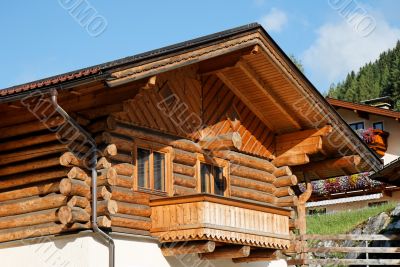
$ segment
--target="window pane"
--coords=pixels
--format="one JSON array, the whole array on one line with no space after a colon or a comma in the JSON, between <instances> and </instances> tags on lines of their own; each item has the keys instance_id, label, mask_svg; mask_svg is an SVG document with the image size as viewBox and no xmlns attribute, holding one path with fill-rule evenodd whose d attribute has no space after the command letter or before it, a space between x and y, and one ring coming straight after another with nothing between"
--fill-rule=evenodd
<instances>
[{"instance_id":1,"label":"window pane","mask_svg":"<svg viewBox=\"0 0 400 267\"><path fill-rule=\"evenodd\" d=\"M225 187L225 183L223 175L223 169L219 167L214 167L214 194L223 196L224 195Z\"/></svg>"},{"instance_id":2,"label":"window pane","mask_svg":"<svg viewBox=\"0 0 400 267\"><path fill-rule=\"evenodd\" d=\"M137 154L138 182L138 186L140 187L149 188L150 186L149 180L150 172L150 165L149 167L150 161L150 151L145 149L138 148L137 150Z\"/></svg>"},{"instance_id":3,"label":"window pane","mask_svg":"<svg viewBox=\"0 0 400 267\"><path fill-rule=\"evenodd\" d=\"M155 152L153 153L154 161L153 171L154 173L154 189L156 190L165 191L165 155L161 153Z\"/></svg>"},{"instance_id":4,"label":"window pane","mask_svg":"<svg viewBox=\"0 0 400 267\"><path fill-rule=\"evenodd\" d=\"M211 183L210 185L211 175L211 165L201 163L200 167L201 177L201 192L204 193L211 193L211 187L210 189Z\"/></svg>"},{"instance_id":5,"label":"window pane","mask_svg":"<svg viewBox=\"0 0 400 267\"><path fill-rule=\"evenodd\" d=\"M354 123L350 124L350 127L354 130L364 129L364 122L360 122L358 123Z\"/></svg>"},{"instance_id":6,"label":"window pane","mask_svg":"<svg viewBox=\"0 0 400 267\"><path fill-rule=\"evenodd\" d=\"M383 123L381 122L377 122L373 124L373 128L376 129L383 130Z\"/></svg>"}]
</instances>

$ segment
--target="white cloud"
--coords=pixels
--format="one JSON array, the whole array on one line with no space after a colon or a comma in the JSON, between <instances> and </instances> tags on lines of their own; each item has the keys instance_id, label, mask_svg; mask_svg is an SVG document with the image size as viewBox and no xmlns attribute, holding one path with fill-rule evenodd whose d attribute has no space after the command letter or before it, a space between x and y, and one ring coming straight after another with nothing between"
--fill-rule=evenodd
<instances>
[{"instance_id":1,"label":"white cloud","mask_svg":"<svg viewBox=\"0 0 400 267\"><path fill-rule=\"evenodd\" d=\"M315 84L321 85L325 88L318 88L325 91L329 85L334 82L338 82L344 79L346 74L352 70L356 71L367 62L373 61L378 58L379 54L386 50L395 46L396 42L400 37L400 28L391 27L384 18L378 15L374 15L375 26L369 34L357 31L357 26L352 23L348 23L344 18L340 23L336 24L329 23L320 27L317 32L317 37L313 44L304 52L301 59L311 79ZM360 21L356 19L353 21Z\"/></svg>"},{"instance_id":2,"label":"white cloud","mask_svg":"<svg viewBox=\"0 0 400 267\"><path fill-rule=\"evenodd\" d=\"M288 19L286 13L278 9L274 8L272 8L269 13L263 16L260 20L260 22L265 29L270 32L272 31L279 32L280 32L287 23Z\"/></svg>"},{"instance_id":3,"label":"white cloud","mask_svg":"<svg viewBox=\"0 0 400 267\"><path fill-rule=\"evenodd\" d=\"M265 4L265 0L253 0L253 3L257 6L261 6Z\"/></svg>"}]
</instances>

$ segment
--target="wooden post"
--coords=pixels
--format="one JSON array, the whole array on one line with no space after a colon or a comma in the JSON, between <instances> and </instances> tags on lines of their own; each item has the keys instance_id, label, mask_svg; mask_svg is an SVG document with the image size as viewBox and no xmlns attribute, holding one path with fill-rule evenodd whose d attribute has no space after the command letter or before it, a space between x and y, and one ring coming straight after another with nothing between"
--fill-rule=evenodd
<instances>
[{"instance_id":1,"label":"wooden post","mask_svg":"<svg viewBox=\"0 0 400 267\"><path fill-rule=\"evenodd\" d=\"M299 229L299 235L301 240L300 243L300 259L304 261L307 257L307 253L303 252L306 250L307 245L307 241L303 241L303 236L307 234L306 219L306 209L305 205L308 200L311 196L312 192L312 185L306 177L306 190L299 197L299 199L297 207L297 211L298 217L297 221Z\"/></svg>"}]
</instances>

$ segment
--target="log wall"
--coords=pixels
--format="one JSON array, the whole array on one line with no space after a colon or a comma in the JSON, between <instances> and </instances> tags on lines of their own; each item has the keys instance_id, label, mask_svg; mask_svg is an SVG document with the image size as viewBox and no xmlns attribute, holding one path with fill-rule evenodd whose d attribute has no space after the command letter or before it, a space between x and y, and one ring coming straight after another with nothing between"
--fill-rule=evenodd
<instances>
[{"instance_id":1,"label":"log wall","mask_svg":"<svg viewBox=\"0 0 400 267\"><path fill-rule=\"evenodd\" d=\"M90 219L88 201L76 201L76 198L88 198L91 190L87 185L75 184L81 182L80 180L69 180L68 176L69 168L61 165L64 155L68 150L68 146L59 142L59 136L54 132L47 130L45 124L36 121L12 126L0 130L0 242L51 234L88 228Z\"/></svg>"},{"instance_id":2,"label":"log wall","mask_svg":"<svg viewBox=\"0 0 400 267\"><path fill-rule=\"evenodd\" d=\"M290 187L297 184L297 179L287 167L276 168L268 159L271 155L269 148L273 141L271 133L245 105L214 76L208 76L202 81L204 88L200 88L201 83L191 69L176 72L168 81L162 76L158 81L160 90L136 90L127 101L78 111L70 115L91 133L98 146L98 182L97 186L98 214L97 223L106 230L138 233L148 235L151 227L151 210L149 206L150 198L194 194L200 192L198 180L198 158L205 155L225 160L227 164L228 182L227 195L231 197L289 207L296 205L297 198ZM62 144L58 135L46 129L45 124L34 121L0 130L0 242L46 234L51 234L90 228L91 203L90 172L84 167L88 164L67 151L72 147L78 147L74 142L69 145ZM138 191L134 190L135 179L134 146L140 139L169 149L170 159L170 178L166 193ZM234 151L227 150L209 151L204 149L197 143L202 136L214 136L233 132L241 134L242 148ZM166 119L157 105L170 93L177 93L179 98L190 107L178 118L176 114ZM189 116L191 111L201 117L208 126L201 129L194 129L192 133L185 132L174 124L178 120ZM196 88L196 94L202 94L207 108L203 107L191 96L179 90L189 85ZM63 141L69 141L71 134L65 129L59 132ZM87 147L79 147L80 153L87 153ZM234 105L228 105L228 101L233 101Z\"/></svg>"}]
</instances>

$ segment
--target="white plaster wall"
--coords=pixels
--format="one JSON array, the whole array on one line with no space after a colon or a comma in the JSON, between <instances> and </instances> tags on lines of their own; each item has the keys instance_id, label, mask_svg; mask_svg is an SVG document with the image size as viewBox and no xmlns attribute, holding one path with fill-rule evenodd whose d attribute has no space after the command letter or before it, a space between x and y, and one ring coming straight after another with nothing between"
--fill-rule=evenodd
<instances>
[{"instance_id":1,"label":"white plaster wall","mask_svg":"<svg viewBox=\"0 0 400 267\"><path fill-rule=\"evenodd\" d=\"M83 236L69 235L52 239L48 238L42 238L26 242L20 241L0 246L1 267L99 267L108 267L108 248L104 245L93 238L92 234L86 234ZM270 263L264 262L235 264L231 261L201 261L197 255L189 255L177 257L164 257L155 241L150 239L133 236L125 237L118 236L114 237L116 248L116 267L220 267L279 267L283 267L287 266L286 262L282 260Z\"/></svg>"},{"instance_id":2,"label":"white plaster wall","mask_svg":"<svg viewBox=\"0 0 400 267\"><path fill-rule=\"evenodd\" d=\"M337 109L338 112L348 124L359 122L364 122L364 126L367 130L367 128L372 128L374 122L383 122L383 126L385 131L389 132L388 143L387 150L383 158L385 165L396 159L400 156L400 122L396 121L395 119L382 116L370 115L368 120L361 118L354 112L350 110L344 109Z\"/></svg>"}]
</instances>

